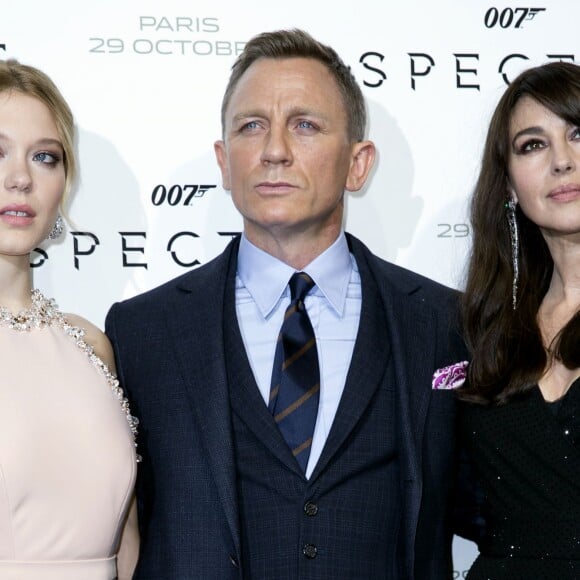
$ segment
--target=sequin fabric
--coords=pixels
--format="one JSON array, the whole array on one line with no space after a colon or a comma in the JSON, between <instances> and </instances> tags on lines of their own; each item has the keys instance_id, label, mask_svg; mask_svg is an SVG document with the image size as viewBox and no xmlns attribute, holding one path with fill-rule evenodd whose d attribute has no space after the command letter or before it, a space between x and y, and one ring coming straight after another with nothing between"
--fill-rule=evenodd
<instances>
[{"instance_id":1,"label":"sequin fabric","mask_svg":"<svg viewBox=\"0 0 580 580\"><path fill-rule=\"evenodd\" d=\"M506 405L493 407L461 403L460 428L462 441L466 442L485 494L484 515L487 533L479 545L480 554L468 576L469 580L547 579L570 580L580 578L580 378L555 406L544 400L538 387Z\"/></svg>"},{"instance_id":2,"label":"sequin fabric","mask_svg":"<svg viewBox=\"0 0 580 580\"><path fill-rule=\"evenodd\" d=\"M72 339L76 345L87 357L92 365L102 374L118 401L124 414L135 441L137 434L139 420L131 414L128 398L127 400L117 378L109 369L107 365L95 354L93 347L84 340L85 332L82 328L72 326L61 311L59 311L54 299L47 299L39 290L33 289L31 296L32 304L30 308L22 310L14 314L4 307L0 307L0 326L4 326L19 332L28 332L48 326L60 327L66 335ZM137 454L137 462L141 462L141 457Z\"/></svg>"}]
</instances>

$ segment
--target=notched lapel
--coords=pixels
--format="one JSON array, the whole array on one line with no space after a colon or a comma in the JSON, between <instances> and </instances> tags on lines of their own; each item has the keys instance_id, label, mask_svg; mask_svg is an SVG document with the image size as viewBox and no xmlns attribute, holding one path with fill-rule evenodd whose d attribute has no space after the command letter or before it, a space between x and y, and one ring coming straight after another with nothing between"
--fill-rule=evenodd
<instances>
[{"instance_id":1,"label":"notched lapel","mask_svg":"<svg viewBox=\"0 0 580 580\"><path fill-rule=\"evenodd\" d=\"M408 442L414 449L413 456L420 459L421 445L429 402L431 394L430 388L434 362L437 337L437 324L434 315L429 313L418 296L408 296L392 295L391 307L392 311L388 314L398 388L399 411L401 416L404 436L409 436L413 440ZM421 464L419 460L413 471Z\"/></svg>"},{"instance_id":2,"label":"notched lapel","mask_svg":"<svg viewBox=\"0 0 580 580\"><path fill-rule=\"evenodd\" d=\"M403 521L402 538L405 557L405 566L410 577L414 566L414 544L421 503L423 482L421 469L424 431L430 396L431 374L433 369L435 348L437 337L435 316L429 313L423 305L418 287L415 292L407 293L392 292L386 295L385 306L392 345L397 387L396 409L399 428L399 455L401 472L400 479L403 507L406 516Z\"/></svg>"},{"instance_id":3,"label":"notched lapel","mask_svg":"<svg viewBox=\"0 0 580 580\"><path fill-rule=\"evenodd\" d=\"M400 425L403 464L403 477L409 480L418 478L420 473L422 441L431 393L431 379L434 367L438 335L436 315L425 305L422 284L419 278L412 274L408 276L398 268L373 256L361 242L349 236L349 241L358 264L365 264L376 282L387 322L388 333L395 373L397 396L397 420Z\"/></svg>"},{"instance_id":4,"label":"notched lapel","mask_svg":"<svg viewBox=\"0 0 580 580\"><path fill-rule=\"evenodd\" d=\"M396 409L398 432L400 469L403 510L405 514L402 538L406 569L412 577L415 534L420 510L423 485L421 471L424 430L431 393L431 378L434 367L437 342L437 321L434 313L425 306L420 281L406 276L398 269L375 258L357 240L352 240L354 253L358 263L368 257L367 263L376 280L386 319L396 386Z\"/></svg>"},{"instance_id":5,"label":"notched lapel","mask_svg":"<svg viewBox=\"0 0 580 580\"><path fill-rule=\"evenodd\" d=\"M203 439L207 454L206 459L210 465L238 553L240 549L240 542L233 442L223 339L223 300L227 271L237 255L237 245L234 241L226 251L206 268L187 278L187 282L179 286L167 306L169 310L169 332L172 337L177 360L187 391L193 416L199 427L197 431Z\"/></svg>"},{"instance_id":6,"label":"notched lapel","mask_svg":"<svg viewBox=\"0 0 580 580\"><path fill-rule=\"evenodd\" d=\"M357 264L361 278L362 298L360 321L352 357L340 403L327 440L320 458L312 475L312 480L322 471L347 438L360 420L382 382L388 366L391 362L391 348L387 328L387 323L381 298L374 279L365 262L359 258Z\"/></svg>"},{"instance_id":7,"label":"notched lapel","mask_svg":"<svg viewBox=\"0 0 580 580\"><path fill-rule=\"evenodd\" d=\"M254 434L259 442L263 445L280 461L290 469L302 477L303 473L297 461L292 454L264 401L255 380L247 355L240 330L235 309L235 296L232 285L228 283L228 288L225 303L225 320L229 321L228 331L224 337L226 348L228 355L227 366L231 378L229 393L232 410Z\"/></svg>"}]
</instances>

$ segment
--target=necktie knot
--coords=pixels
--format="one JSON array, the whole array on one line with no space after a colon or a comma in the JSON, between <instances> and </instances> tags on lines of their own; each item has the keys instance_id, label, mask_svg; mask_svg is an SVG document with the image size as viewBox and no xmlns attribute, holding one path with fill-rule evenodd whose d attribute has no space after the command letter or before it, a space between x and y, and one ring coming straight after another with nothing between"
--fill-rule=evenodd
<instances>
[{"instance_id":1,"label":"necktie knot","mask_svg":"<svg viewBox=\"0 0 580 580\"><path fill-rule=\"evenodd\" d=\"M289 282L291 297L291 302L297 302L298 304L302 304L306 296L315 284L311 277L306 272L297 272L292 275Z\"/></svg>"}]
</instances>

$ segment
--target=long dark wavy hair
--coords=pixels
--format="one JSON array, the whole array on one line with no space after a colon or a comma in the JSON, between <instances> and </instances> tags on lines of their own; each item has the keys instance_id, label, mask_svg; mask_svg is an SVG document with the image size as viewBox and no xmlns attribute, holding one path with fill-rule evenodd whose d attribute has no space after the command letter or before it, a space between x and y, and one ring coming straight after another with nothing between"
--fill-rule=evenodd
<instances>
[{"instance_id":1,"label":"long dark wavy hair","mask_svg":"<svg viewBox=\"0 0 580 580\"><path fill-rule=\"evenodd\" d=\"M558 334L548 352L544 347L536 315L548 289L553 269L553 260L539 228L523 214L518 204L516 211L520 244L519 279L516 309L512 304L512 287L513 273L511 244L506 211L509 178L508 167L510 148L510 123L515 106L523 96L530 97L570 124L580 126L580 67L570 63L554 62L523 71L509 86L499 101L491 120L484 149L480 173L471 202L471 218L473 241L462 308L465 338L472 355L466 384L458 393L462 399L484 404L502 404L535 386L549 364L551 356L561 361L569 369L580 367L580 314L576 314Z\"/></svg>"}]
</instances>

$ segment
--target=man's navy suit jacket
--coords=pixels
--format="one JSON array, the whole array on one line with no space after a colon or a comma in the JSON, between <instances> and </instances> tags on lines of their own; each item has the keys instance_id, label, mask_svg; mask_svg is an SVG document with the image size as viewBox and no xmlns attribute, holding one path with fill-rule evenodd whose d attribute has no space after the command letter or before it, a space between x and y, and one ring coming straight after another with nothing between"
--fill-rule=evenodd
<instances>
[{"instance_id":1,"label":"man's navy suit jacket","mask_svg":"<svg viewBox=\"0 0 580 580\"><path fill-rule=\"evenodd\" d=\"M227 357L239 354L224 351L224 332L238 321L224 319L224 295L234 292L231 273L236 267L238 244L237 238L216 258L205 265L144 294L113 306L107 316L106 331L115 349L119 379L130 400L133 414L141 420L137 451L143 456L137 482L141 551L135 579L241 579L241 545L233 435L226 364ZM401 579L425 580L451 578L450 502L453 493L455 397L451 391L432 391L432 376L435 370L467 358L457 330L457 293L423 277L389 263L373 255L361 242L348 234L349 245L360 269L364 307L366 285L374 279L387 320L389 343L358 357L356 346L343 395L326 448L312 476L323 470L332 450L332 438L340 428L342 414L363 413L355 396L374 361L387 356L396 382L396 413L398 434L401 512L399 552ZM338 433L338 437L357 436L352 423L347 433Z\"/></svg>"}]
</instances>

